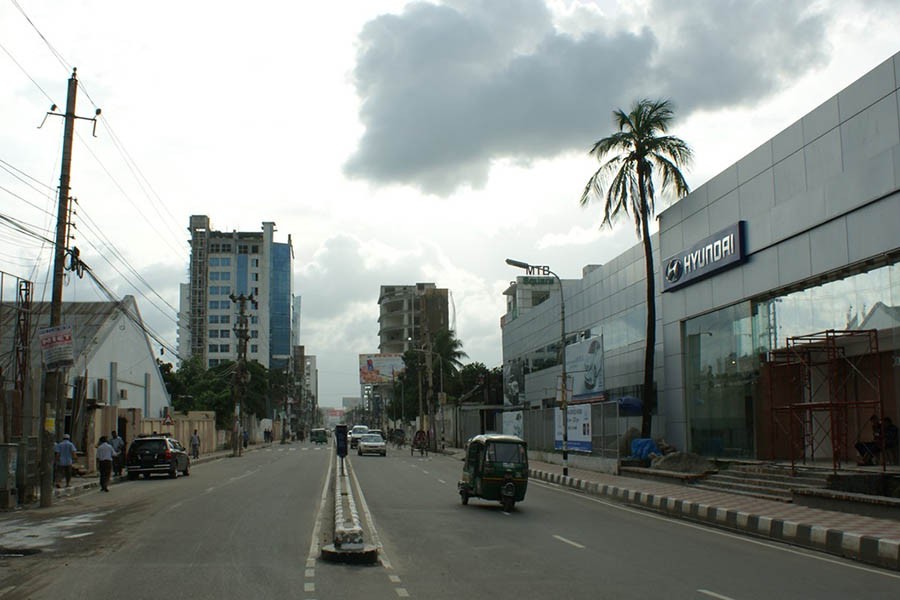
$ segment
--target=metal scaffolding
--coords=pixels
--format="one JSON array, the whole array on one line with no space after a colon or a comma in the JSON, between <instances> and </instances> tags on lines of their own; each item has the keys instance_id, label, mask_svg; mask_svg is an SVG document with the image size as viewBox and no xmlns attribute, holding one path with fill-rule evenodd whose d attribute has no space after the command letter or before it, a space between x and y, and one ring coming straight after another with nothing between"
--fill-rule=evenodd
<instances>
[{"instance_id":1,"label":"metal scaffolding","mask_svg":"<svg viewBox=\"0 0 900 600\"><path fill-rule=\"evenodd\" d=\"M770 371L768 390L771 425L771 450L773 459L780 458L775 453L780 441L786 441L792 468L799 462L815 461L830 454L833 471L837 471L844 462L853 460L853 442L859 439L871 414L882 419L884 411L882 395L882 367L878 343L878 330L831 330L787 338L786 347L768 352L766 364ZM791 397L790 390L796 390L800 397Z\"/></svg>"}]
</instances>

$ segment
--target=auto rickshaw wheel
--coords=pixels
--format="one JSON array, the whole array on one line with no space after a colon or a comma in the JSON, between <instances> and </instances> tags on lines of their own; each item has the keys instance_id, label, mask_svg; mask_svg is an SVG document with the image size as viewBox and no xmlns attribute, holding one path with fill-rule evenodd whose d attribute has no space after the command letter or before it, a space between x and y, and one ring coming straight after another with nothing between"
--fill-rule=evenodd
<instances>
[{"instance_id":1,"label":"auto rickshaw wheel","mask_svg":"<svg viewBox=\"0 0 900 600\"><path fill-rule=\"evenodd\" d=\"M461 500L462 505L466 505L468 504L469 496L466 490L460 490L460 494Z\"/></svg>"},{"instance_id":2,"label":"auto rickshaw wheel","mask_svg":"<svg viewBox=\"0 0 900 600\"><path fill-rule=\"evenodd\" d=\"M504 512L512 512L514 508L515 500L511 497L504 497L501 502Z\"/></svg>"}]
</instances>

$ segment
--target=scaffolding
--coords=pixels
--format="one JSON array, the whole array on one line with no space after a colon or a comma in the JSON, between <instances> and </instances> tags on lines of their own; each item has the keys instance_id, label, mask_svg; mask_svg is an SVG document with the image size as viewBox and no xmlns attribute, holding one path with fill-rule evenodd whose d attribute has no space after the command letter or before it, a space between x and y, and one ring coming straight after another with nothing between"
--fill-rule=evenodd
<instances>
[{"instance_id":1,"label":"scaffolding","mask_svg":"<svg viewBox=\"0 0 900 600\"><path fill-rule=\"evenodd\" d=\"M884 413L882 393L882 366L878 343L878 330L830 330L787 338L785 347L768 352L766 363L770 371L768 379L768 397L770 410L772 459L783 458L775 455L780 441L786 441L792 469L800 462L821 460L830 455L834 473L847 461L853 461L852 442L859 439L869 418L874 415L881 419ZM790 398L792 389L799 393L799 401ZM789 398L780 402L780 393L786 390ZM882 470L885 465L883 452L881 458Z\"/></svg>"}]
</instances>

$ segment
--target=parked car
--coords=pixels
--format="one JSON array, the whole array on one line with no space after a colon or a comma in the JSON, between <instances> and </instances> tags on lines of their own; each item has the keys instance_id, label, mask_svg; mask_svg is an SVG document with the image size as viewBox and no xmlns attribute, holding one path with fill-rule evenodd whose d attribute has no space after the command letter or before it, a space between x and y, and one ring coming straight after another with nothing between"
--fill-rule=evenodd
<instances>
[{"instance_id":1,"label":"parked car","mask_svg":"<svg viewBox=\"0 0 900 600\"><path fill-rule=\"evenodd\" d=\"M176 478L179 472L186 476L190 475L190 460L187 450L176 439L166 436L152 436L138 437L132 441L127 453L126 464L128 478L132 480L143 474L146 479L153 474L166 474L171 478Z\"/></svg>"},{"instance_id":2,"label":"parked car","mask_svg":"<svg viewBox=\"0 0 900 600\"><path fill-rule=\"evenodd\" d=\"M359 456L366 454L377 454L382 456L386 456L386 443L383 437L379 434L371 434L371 433L362 436L359 440L357 452Z\"/></svg>"},{"instance_id":3,"label":"parked car","mask_svg":"<svg viewBox=\"0 0 900 600\"><path fill-rule=\"evenodd\" d=\"M355 425L351 430L348 436L350 445L350 448L356 448L360 437L364 435L368 434L369 430L368 426L362 425Z\"/></svg>"}]
</instances>

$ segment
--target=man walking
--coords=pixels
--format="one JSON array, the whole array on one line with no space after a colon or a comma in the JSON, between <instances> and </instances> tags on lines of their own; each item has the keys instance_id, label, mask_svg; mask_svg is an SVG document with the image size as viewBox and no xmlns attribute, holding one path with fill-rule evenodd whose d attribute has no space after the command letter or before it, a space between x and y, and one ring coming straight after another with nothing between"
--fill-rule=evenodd
<instances>
[{"instance_id":1,"label":"man walking","mask_svg":"<svg viewBox=\"0 0 900 600\"><path fill-rule=\"evenodd\" d=\"M195 429L190 439L191 457L195 459L199 458L200 438L198 434L198 430Z\"/></svg>"},{"instance_id":2,"label":"man walking","mask_svg":"<svg viewBox=\"0 0 900 600\"><path fill-rule=\"evenodd\" d=\"M56 444L55 451L57 458L57 465L59 469L59 474L65 478L65 487L70 487L74 458L77 452L75 445L71 442L69 434L64 434L62 441Z\"/></svg>"},{"instance_id":3,"label":"man walking","mask_svg":"<svg viewBox=\"0 0 900 600\"><path fill-rule=\"evenodd\" d=\"M113 459L117 454L107 440L106 436L101 436L99 442L96 455L97 459L98 467L100 474L100 482L101 490L105 492L109 491L108 487L113 466Z\"/></svg>"},{"instance_id":4,"label":"man walking","mask_svg":"<svg viewBox=\"0 0 900 600\"><path fill-rule=\"evenodd\" d=\"M116 476L121 476L124 460L124 456L125 444L124 439L118 436L116 431L112 431L109 443L114 452L113 471Z\"/></svg>"}]
</instances>

